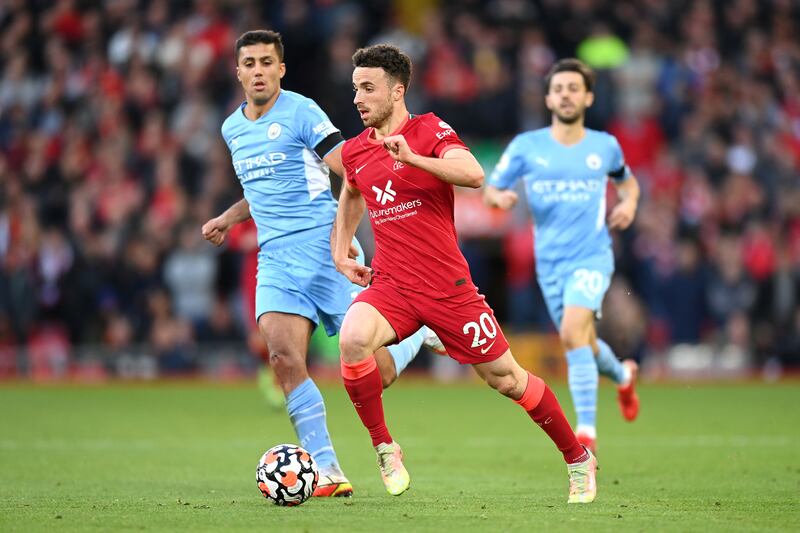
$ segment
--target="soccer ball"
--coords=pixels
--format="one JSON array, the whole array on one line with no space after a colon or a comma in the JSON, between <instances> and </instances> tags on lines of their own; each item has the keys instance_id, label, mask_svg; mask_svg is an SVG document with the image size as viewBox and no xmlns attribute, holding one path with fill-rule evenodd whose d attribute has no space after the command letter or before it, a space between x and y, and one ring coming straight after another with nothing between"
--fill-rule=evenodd
<instances>
[{"instance_id":1,"label":"soccer ball","mask_svg":"<svg viewBox=\"0 0 800 533\"><path fill-rule=\"evenodd\" d=\"M319 478L319 473L315 461L305 449L289 443L275 446L264 453L258 464L256 472L256 479L257 485L264 497L276 505L285 506L293 506L300 505L312 495L317 485Z\"/></svg>"}]
</instances>

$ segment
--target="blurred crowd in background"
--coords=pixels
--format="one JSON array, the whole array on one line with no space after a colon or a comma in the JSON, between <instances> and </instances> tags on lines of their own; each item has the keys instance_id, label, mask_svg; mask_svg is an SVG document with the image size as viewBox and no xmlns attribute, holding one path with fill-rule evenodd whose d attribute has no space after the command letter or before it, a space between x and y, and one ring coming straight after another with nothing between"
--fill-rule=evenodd
<instances>
[{"instance_id":1,"label":"blurred crowd in background","mask_svg":"<svg viewBox=\"0 0 800 533\"><path fill-rule=\"evenodd\" d=\"M790 0L671 1L653 0L393 0L294 0L290 1L222 0L6 0L0 4L0 376L26 374L44 360L41 372L63 373L90 347L117 357L145 345L150 372L185 372L198 367L197 350L218 343L246 346L254 325L252 309L254 235L245 226L220 250L202 240L200 225L242 197L220 134L221 121L244 99L235 76L234 41L244 31L266 27L283 33L287 73L282 86L316 99L348 138L363 129L352 104L351 56L358 46L380 42L397 44L412 57L415 66L408 101L411 112L433 111L449 121L490 173L505 144L519 131L547 126L551 119L544 105L543 76L556 59L576 55L596 70L598 79L587 125L614 133L643 189L637 220L631 230L615 235L617 274L606 299L601 332L622 354L670 362L678 368L776 369L800 365L800 40L800 3ZM535 281L530 218L524 205L507 214L484 209L479 191L458 190L456 224L476 281L511 332L553 332ZM369 250L371 236L362 228L362 241Z\"/></svg>"}]
</instances>

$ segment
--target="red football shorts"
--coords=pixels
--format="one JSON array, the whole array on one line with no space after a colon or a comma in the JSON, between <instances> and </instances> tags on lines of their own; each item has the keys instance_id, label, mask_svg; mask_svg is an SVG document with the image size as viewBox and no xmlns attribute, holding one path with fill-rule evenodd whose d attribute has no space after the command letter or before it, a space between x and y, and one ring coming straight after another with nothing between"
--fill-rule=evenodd
<instances>
[{"instance_id":1,"label":"red football shorts","mask_svg":"<svg viewBox=\"0 0 800 533\"><path fill-rule=\"evenodd\" d=\"M388 284L378 282L361 292L353 302L365 302L377 309L393 328L399 341L411 335L424 325L434 330L445 346L450 357L463 364L475 364L493 361L505 353L510 348L495 318L493 311L485 301L485 297L477 292L477 288L448 298L440 299L432 299L421 294L408 291L399 291Z\"/></svg>"}]
</instances>

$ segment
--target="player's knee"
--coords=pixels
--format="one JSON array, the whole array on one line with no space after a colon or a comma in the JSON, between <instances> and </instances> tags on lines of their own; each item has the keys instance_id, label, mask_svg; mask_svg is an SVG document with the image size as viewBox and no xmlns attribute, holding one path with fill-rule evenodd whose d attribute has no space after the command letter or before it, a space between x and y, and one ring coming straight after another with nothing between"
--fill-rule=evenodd
<instances>
[{"instance_id":1,"label":"player's knee","mask_svg":"<svg viewBox=\"0 0 800 533\"><path fill-rule=\"evenodd\" d=\"M281 349L270 349L269 354L269 365L278 373L298 367L304 364L303 359L298 354L294 354L287 350Z\"/></svg>"},{"instance_id":2,"label":"player's knee","mask_svg":"<svg viewBox=\"0 0 800 533\"><path fill-rule=\"evenodd\" d=\"M346 331L342 330L340 334L339 346L342 359L347 363L351 363L360 361L367 357L370 353L369 340L366 336L355 330Z\"/></svg>"},{"instance_id":3,"label":"player's knee","mask_svg":"<svg viewBox=\"0 0 800 533\"><path fill-rule=\"evenodd\" d=\"M514 397L517 389L518 388L516 382L510 378L502 380L496 389L499 393L507 397Z\"/></svg>"},{"instance_id":4,"label":"player's knee","mask_svg":"<svg viewBox=\"0 0 800 533\"><path fill-rule=\"evenodd\" d=\"M516 395L519 388L519 384L517 378L512 374L506 374L508 375L498 376L496 375L492 376L487 380L489 385L498 392L503 395L509 397L513 397Z\"/></svg>"},{"instance_id":5,"label":"player's knee","mask_svg":"<svg viewBox=\"0 0 800 533\"><path fill-rule=\"evenodd\" d=\"M587 345L589 342L588 336L581 329L567 325L562 325L559 331L559 335L564 348L568 351Z\"/></svg>"}]
</instances>

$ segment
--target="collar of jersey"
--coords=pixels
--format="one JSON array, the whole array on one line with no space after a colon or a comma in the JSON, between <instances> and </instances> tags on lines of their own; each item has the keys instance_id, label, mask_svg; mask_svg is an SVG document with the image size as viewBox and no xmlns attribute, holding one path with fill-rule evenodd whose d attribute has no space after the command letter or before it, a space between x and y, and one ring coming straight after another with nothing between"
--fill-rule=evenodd
<instances>
[{"instance_id":1,"label":"collar of jersey","mask_svg":"<svg viewBox=\"0 0 800 533\"><path fill-rule=\"evenodd\" d=\"M400 124L396 129L387 136L394 135L401 131L405 126L408 123L409 119L414 117L414 114L409 114ZM367 140L372 144L382 144L382 140L378 140L374 137L375 129L371 127L369 133L367 136Z\"/></svg>"},{"instance_id":2,"label":"collar of jersey","mask_svg":"<svg viewBox=\"0 0 800 533\"><path fill-rule=\"evenodd\" d=\"M576 147L580 145L587 139L588 135L588 129L584 128L584 134L582 138L578 142L568 145L564 144L556 139L553 134L552 126L546 128L547 130L548 136L555 144L564 149L568 150Z\"/></svg>"},{"instance_id":3,"label":"collar of jersey","mask_svg":"<svg viewBox=\"0 0 800 533\"><path fill-rule=\"evenodd\" d=\"M244 110L247 104L247 100L243 101L239 108L240 110L241 116L244 120L248 122L255 123L260 121L271 114L275 108L276 108L284 93L283 89L279 89L278 97L272 107L263 115L256 120L252 120L247 117Z\"/></svg>"}]
</instances>

